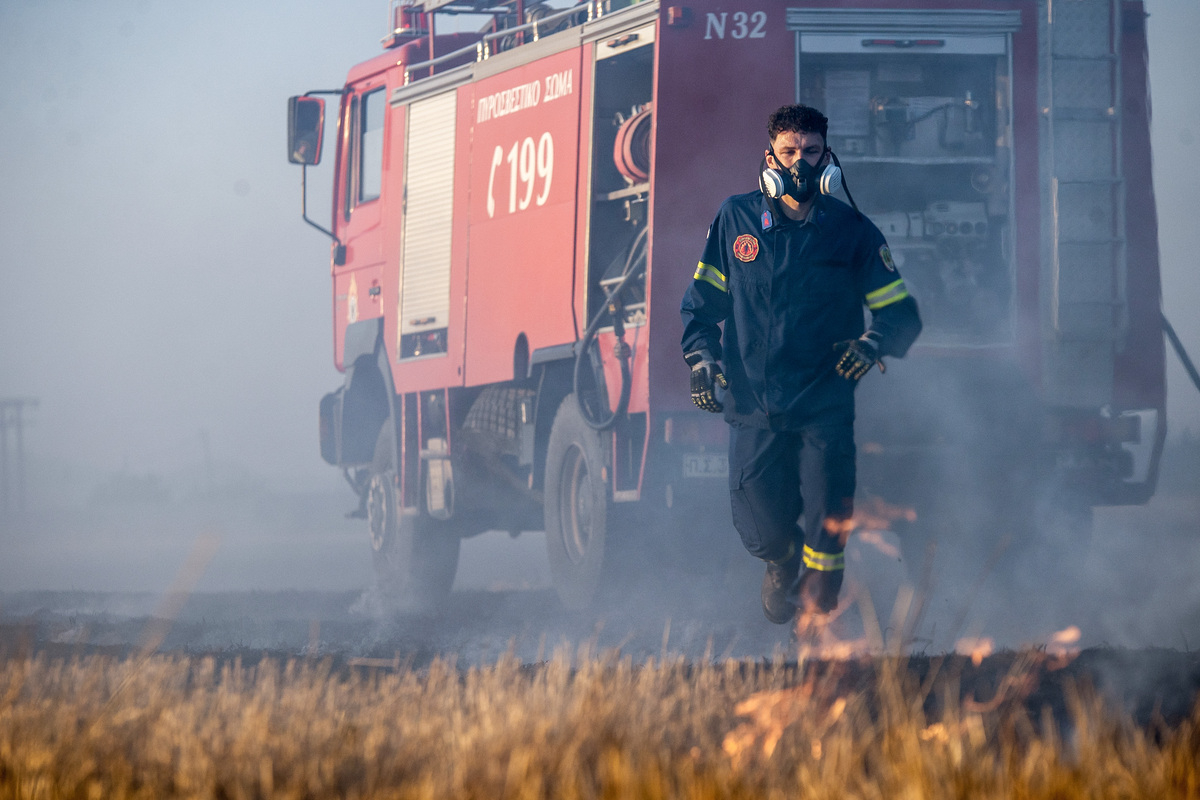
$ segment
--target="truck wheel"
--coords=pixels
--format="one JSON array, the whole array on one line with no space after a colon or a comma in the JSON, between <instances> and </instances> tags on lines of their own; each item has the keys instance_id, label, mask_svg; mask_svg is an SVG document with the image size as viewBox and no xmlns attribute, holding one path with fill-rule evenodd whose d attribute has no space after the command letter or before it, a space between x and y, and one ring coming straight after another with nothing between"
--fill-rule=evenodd
<instances>
[{"instance_id":1,"label":"truck wheel","mask_svg":"<svg viewBox=\"0 0 1200 800\"><path fill-rule=\"evenodd\" d=\"M392 422L385 422L377 440L368 486L367 513L376 581L380 594L389 607L406 612L430 613L436 611L444 604L454 580L460 549L460 537L445 524L434 521L426 513L405 513L401 508L391 450Z\"/></svg>"},{"instance_id":2,"label":"truck wheel","mask_svg":"<svg viewBox=\"0 0 1200 800\"><path fill-rule=\"evenodd\" d=\"M600 434L587 425L580 414L574 394L566 396L559 407L550 432L546 460L544 506L546 541L553 582L564 606L574 610L585 608L591 603L611 566L612 559L609 525L609 491Z\"/></svg>"}]
</instances>

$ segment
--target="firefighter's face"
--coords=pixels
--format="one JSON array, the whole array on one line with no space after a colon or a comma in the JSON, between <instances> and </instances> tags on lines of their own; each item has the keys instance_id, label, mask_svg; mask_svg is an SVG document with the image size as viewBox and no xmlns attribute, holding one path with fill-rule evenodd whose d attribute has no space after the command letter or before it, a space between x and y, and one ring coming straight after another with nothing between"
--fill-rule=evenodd
<instances>
[{"instance_id":1,"label":"firefighter's face","mask_svg":"<svg viewBox=\"0 0 1200 800\"><path fill-rule=\"evenodd\" d=\"M797 161L802 158L815 168L823 165L828 159L824 138L820 133L789 131L782 131L772 141L773 156L769 150L766 155L768 166L774 169L788 169Z\"/></svg>"}]
</instances>

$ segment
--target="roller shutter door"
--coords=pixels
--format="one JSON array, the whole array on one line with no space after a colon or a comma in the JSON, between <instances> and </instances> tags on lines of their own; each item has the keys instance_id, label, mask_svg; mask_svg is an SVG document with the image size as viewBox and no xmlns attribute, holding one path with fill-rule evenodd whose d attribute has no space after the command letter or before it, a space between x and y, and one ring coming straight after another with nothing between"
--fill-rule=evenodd
<instances>
[{"instance_id":1,"label":"roller shutter door","mask_svg":"<svg viewBox=\"0 0 1200 800\"><path fill-rule=\"evenodd\" d=\"M414 102L409 108L405 171L406 179L405 213L402 254L399 331L401 358L445 353L446 330L448 325L453 196L456 95L451 91L438 96Z\"/></svg>"}]
</instances>

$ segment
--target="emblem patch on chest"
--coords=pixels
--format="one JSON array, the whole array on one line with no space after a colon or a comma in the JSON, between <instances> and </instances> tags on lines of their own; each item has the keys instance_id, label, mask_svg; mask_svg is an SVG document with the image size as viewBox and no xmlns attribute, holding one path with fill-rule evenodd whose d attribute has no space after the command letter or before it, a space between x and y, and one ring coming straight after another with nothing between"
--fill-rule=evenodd
<instances>
[{"instance_id":1,"label":"emblem patch on chest","mask_svg":"<svg viewBox=\"0 0 1200 800\"><path fill-rule=\"evenodd\" d=\"M733 245L733 251L736 258L743 262L748 262L752 261L756 258L759 251L759 244L757 238L750 234L743 234L738 236Z\"/></svg>"},{"instance_id":2,"label":"emblem patch on chest","mask_svg":"<svg viewBox=\"0 0 1200 800\"><path fill-rule=\"evenodd\" d=\"M893 272L896 270L896 266L889 248L886 244L880 246L879 253L882 261L886 269Z\"/></svg>"}]
</instances>

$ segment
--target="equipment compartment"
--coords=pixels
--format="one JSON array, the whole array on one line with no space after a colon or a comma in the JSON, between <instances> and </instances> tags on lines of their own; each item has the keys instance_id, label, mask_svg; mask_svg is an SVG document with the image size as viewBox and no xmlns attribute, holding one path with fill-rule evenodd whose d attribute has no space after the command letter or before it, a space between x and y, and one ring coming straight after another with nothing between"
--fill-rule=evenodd
<instances>
[{"instance_id":1,"label":"equipment compartment","mask_svg":"<svg viewBox=\"0 0 1200 800\"><path fill-rule=\"evenodd\" d=\"M801 36L798 69L798 100L823 110L829 118L829 144L843 164L848 185L863 211L884 231L897 264L921 308L925 323L923 345L982 345L1007 343L1013 338L1013 274L1010 179L1011 172L1010 85L1006 43L1003 37L902 39L868 34L833 37Z\"/></svg>"}]
</instances>

